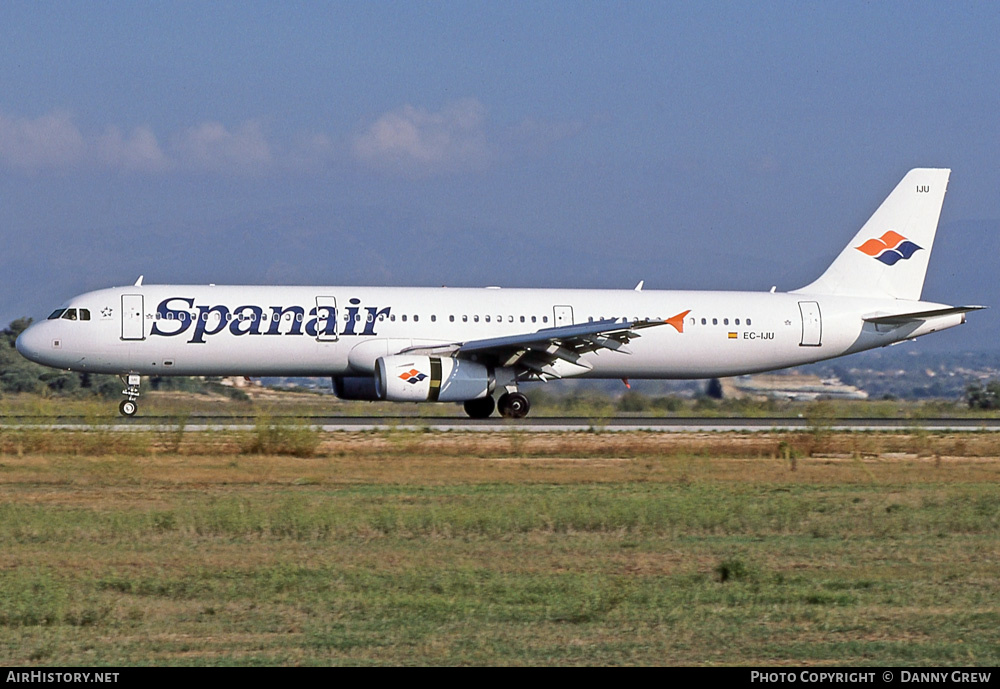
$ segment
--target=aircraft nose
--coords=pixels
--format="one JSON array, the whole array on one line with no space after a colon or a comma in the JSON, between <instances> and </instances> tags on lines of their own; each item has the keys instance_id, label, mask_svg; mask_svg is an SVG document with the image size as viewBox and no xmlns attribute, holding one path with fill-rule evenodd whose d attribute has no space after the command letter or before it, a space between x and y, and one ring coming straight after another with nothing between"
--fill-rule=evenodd
<instances>
[{"instance_id":1,"label":"aircraft nose","mask_svg":"<svg viewBox=\"0 0 1000 689\"><path fill-rule=\"evenodd\" d=\"M15 346L17 350L21 355L30 360L39 363L43 363L44 354L48 348L45 336L39 323L29 327L19 335L15 342Z\"/></svg>"}]
</instances>

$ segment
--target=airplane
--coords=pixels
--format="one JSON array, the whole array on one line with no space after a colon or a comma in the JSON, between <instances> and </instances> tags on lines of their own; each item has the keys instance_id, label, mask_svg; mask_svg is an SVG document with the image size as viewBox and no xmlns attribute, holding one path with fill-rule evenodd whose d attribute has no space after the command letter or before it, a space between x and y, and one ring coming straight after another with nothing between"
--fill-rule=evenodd
<instances>
[{"instance_id":1,"label":"airplane","mask_svg":"<svg viewBox=\"0 0 1000 689\"><path fill-rule=\"evenodd\" d=\"M296 286L144 285L141 275L134 285L89 292L66 301L45 320L30 325L16 341L17 351L34 362L65 370L120 375L124 386L120 414L135 415L142 376L295 376L332 378L334 393L342 399L462 403L469 417L487 418L497 409L502 417L524 418L531 402L520 389L520 383L573 378L638 379L695 379L741 375L801 365L889 345L963 324L967 313L983 308L921 301L921 293L951 170L920 168L909 171L823 274L805 287L787 292L679 291L632 290Z\"/></svg>"}]
</instances>

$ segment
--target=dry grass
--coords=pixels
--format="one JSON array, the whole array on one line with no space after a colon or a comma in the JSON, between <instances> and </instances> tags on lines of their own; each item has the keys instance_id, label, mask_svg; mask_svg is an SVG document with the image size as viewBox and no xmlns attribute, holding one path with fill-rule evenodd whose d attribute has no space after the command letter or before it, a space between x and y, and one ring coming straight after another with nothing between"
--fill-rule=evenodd
<instances>
[{"instance_id":1,"label":"dry grass","mask_svg":"<svg viewBox=\"0 0 1000 689\"><path fill-rule=\"evenodd\" d=\"M149 434L118 452L81 440L79 432L48 431L28 444L7 431L0 436L0 662L7 664L717 664L997 664L1000 588L995 575L1000 559L1000 447L992 434L875 433L869 434L440 433L405 431L320 434L314 457L245 454L245 436L235 432Z\"/></svg>"}]
</instances>

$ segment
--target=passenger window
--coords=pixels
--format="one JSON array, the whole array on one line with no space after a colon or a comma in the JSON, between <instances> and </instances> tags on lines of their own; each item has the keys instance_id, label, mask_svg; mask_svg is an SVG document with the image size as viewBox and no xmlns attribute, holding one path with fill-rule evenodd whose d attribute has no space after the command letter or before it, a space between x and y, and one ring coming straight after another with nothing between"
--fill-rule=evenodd
<instances>
[{"instance_id":1,"label":"passenger window","mask_svg":"<svg viewBox=\"0 0 1000 689\"><path fill-rule=\"evenodd\" d=\"M464 322L468 322L468 317L467 315L463 315L462 317L462 321Z\"/></svg>"},{"instance_id":2,"label":"passenger window","mask_svg":"<svg viewBox=\"0 0 1000 689\"><path fill-rule=\"evenodd\" d=\"M401 316L402 321L405 322L407 321L407 314L406 316L405 314Z\"/></svg>"},{"instance_id":3,"label":"passenger window","mask_svg":"<svg viewBox=\"0 0 1000 689\"><path fill-rule=\"evenodd\" d=\"M708 324L707 323L707 319L706 318L702 318L701 320L701 324L704 325Z\"/></svg>"},{"instance_id":4,"label":"passenger window","mask_svg":"<svg viewBox=\"0 0 1000 689\"><path fill-rule=\"evenodd\" d=\"M718 325L718 320L717 318L713 318L712 320L712 324L714 325Z\"/></svg>"},{"instance_id":5,"label":"passenger window","mask_svg":"<svg viewBox=\"0 0 1000 689\"><path fill-rule=\"evenodd\" d=\"M449 317L449 321L452 322L456 321L455 320L455 316L454 315L450 315Z\"/></svg>"},{"instance_id":6,"label":"passenger window","mask_svg":"<svg viewBox=\"0 0 1000 689\"><path fill-rule=\"evenodd\" d=\"M542 319L543 323L547 323L548 321L548 320L547 316L543 316Z\"/></svg>"},{"instance_id":7,"label":"passenger window","mask_svg":"<svg viewBox=\"0 0 1000 689\"><path fill-rule=\"evenodd\" d=\"M740 324L740 319L736 318L738 319L735 319L735 325L739 326Z\"/></svg>"},{"instance_id":8,"label":"passenger window","mask_svg":"<svg viewBox=\"0 0 1000 689\"><path fill-rule=\"evenodd\" d=\"M58 319L61 317L65 310L63 309L58 309L52 313L48 318L49 320Z\"/></svg>"},{"instance_id":9,"label":"passenger window","mask_svg":"<svg viewBox=\"0 0 1000 689\"><path fill-rule=\"evenodd\" d=\"M390 314L390 320L391 322L395 322L396 318L395 314Z\"/></svg>"},{"instance_id":10,"label":"passenger window","mask_svg":"<svg viewBox=\"0 0 1000 689\"><path fill-rule=\"evenodd\" d=\"M479 315L474 315L473 318L474 322L479 322Z\"/></svg>"},{"instance_id":11,"label":"passenger window","mask_svg":"<svg viewBox=\"0 0 1000 689\"><path fill-rule=\"evenodd\" d=\"M413 321L416 322L420 321L419 320L419 315L414 315L413 317Z\"/></svg>"},{"instance_id":12,"label":"passenger window","mask_svg":"<svg viewBox=\"0 0 1000 689\"><path fill-rule=\"evenodd\" d=\"M723 322L725 326L726 325L729 325L729 320L728 318L724 318Z\"/></svg>"},{"instance_id":13,"label":"passenger window","mask_svg":"<svg viewBox=\"0 0 1000 689\"><path fill-rule=\"evenodd\" d=\"M436 322L436 315L432 314L431 316L431 320L432 322Z\"/></svg>"},{"instance_id":14,"label":"passenger window","mask_svg":"<svg viewBox=\"0 0 1000 689\"><path fill-rule=\"evenodd\" d=\"M746 325L749 326L751 325L751 319L747 318L746 321Z\"/></svg>"},{"instance_id":15,"label":"passenger window","mask_svg":"<svg viewBox=\"0 0 1000 689\"><path fill-rule=\"evenodd\" d=\"M520 316L520 321L521 323L525 323L525 316L521 315L523 316Z\"/></svg>"},{"instance_id":16,"label":"passenger window","mask_svg":"<svg viewBox=\"0 0 1000 689\"><path fill-rule=\"evenodd\" d=\"M531 316L531 321L532 323L536 323L536 316Z\"/></svg>"},{"instance_id":17,"label":"passenger window","mask_svg":"<svg viewBox=\"0 0 1000 689\"><path fill-rule=\"evenodd\" d=\"M488 315L486 315L485 318L485 322L489 323L490 321L491 323L491 317Z\"/></svg>"}]
</instances>

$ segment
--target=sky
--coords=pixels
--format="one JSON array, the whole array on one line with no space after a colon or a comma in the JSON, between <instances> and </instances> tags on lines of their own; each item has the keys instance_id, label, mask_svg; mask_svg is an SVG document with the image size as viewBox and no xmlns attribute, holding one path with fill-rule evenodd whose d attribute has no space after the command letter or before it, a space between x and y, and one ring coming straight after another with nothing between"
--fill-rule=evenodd
<instances>
[{"instance_id":1,"label":"sky","mask_svg":"<svg viewBox=\"0 0 1000 689\"><path fill-rule=\"evenodd\" d=\"M996 307L969 317L969 325L924 340L946 350L996 349L1000 334L1000 289L995 280L1000 242L1000 117L1000 12L986 2L362 2L6 2L0 4L0 262L6 280L0 295L0 324L22 316L43 317L65 299L86 290L131 283L142 273L147 283L349 284L632 288L641 279L647 289L796 289L817 277L912 166L953 168L924 294L929 300Z\"/></svg>"}]
</instances>

